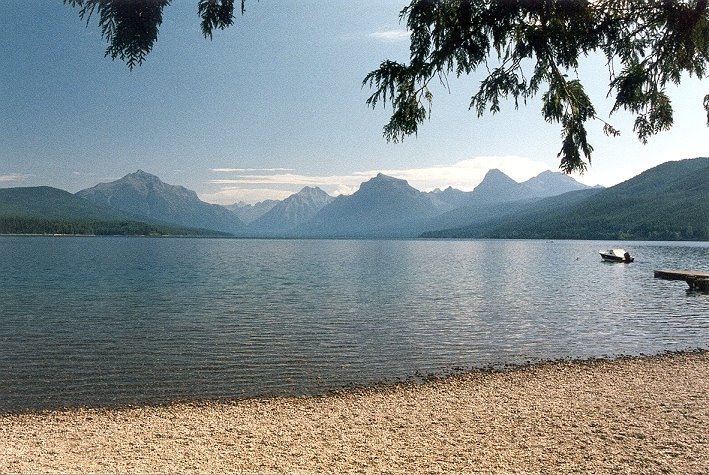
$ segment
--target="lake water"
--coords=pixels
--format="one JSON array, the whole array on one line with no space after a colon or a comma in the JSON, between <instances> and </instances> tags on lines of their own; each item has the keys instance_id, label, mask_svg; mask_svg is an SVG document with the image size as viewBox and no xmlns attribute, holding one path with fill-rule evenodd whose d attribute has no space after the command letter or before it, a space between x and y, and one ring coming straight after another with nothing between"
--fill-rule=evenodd
<instances>
[{"instance_id":1,"label":"lake water","mask_svg":"<svg viewBox=\"0 0 709 475\"><path fill-rule=\"evenodd\" d=\"M584 241L386 241L181 239L101 237L0 237L0 411L82 405L108 405L286 394L311 394L354 385L367 385L492 366L499 367L549 359L648 354L709 347L709 295L688 292L686 283L653 279L654 268L709 268L709 243L622 243L637 259L632 265L602 263L598 251L619 243Z\"/></svg>"}]
</instances>

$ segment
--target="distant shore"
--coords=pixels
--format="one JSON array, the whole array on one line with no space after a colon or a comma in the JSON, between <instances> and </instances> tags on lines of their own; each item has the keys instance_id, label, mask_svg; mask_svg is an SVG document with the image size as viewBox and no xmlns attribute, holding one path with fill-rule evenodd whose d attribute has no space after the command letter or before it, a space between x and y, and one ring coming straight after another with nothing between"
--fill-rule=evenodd
<instances>
[{"instance_id":1,"label":"distant shore","mask_svg":"<svg viewBox=\"0 0 709 475\"><path fill-rule=\"evenodd\" d=\"M576 362L551 362L508 371L476 372L423 382L343 391L321 396L256 399L108 409L77 409L16 414L0 416L0 473L95 472L148 473L303 472L417 473L424 472L562 473L579 472L608 473L709 473L709 351L698 351L657 356Z\"/></svg>"}]
</instances>

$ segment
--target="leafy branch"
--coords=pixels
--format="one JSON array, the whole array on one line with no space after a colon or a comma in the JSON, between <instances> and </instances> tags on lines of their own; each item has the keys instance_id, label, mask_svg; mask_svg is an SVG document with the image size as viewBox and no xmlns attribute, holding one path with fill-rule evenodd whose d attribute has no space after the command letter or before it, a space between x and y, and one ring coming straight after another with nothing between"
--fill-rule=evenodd
<instances>
[{"instance_id":1,"label":"leafy branch","mask_svg":"<svg viewBox=\"0 0 709 475\"><path fill-rule=\"evenodd\" d=\"M709 15L706 0L665 1L601 0L551 0L525 1L497 0L413 0L400 14L411 34L410 61L407 65L386 60L362 82L375 90L366 102L372 107L390 102L393 112L383 131L387 140L400 141L407 135L418 133L418 127L430 114L433 98L428 86L432 78L454 73L458 76L484 69L487 73L469 104L481 117L485 112L498 113L502 99L512 98L516 107L537 94L544 84L548 87L542 98L542 115L546 121L561 124L560 168L565 172L584 171L590 163L593 149L587 138L586 123L591 120L602 122L605 135L616 136L621 133L607 121L599 117L578 76L578 60L596 51L602 51L608 59L609 95L615 95L611 115L622 108L636 115L634 132L644 144L650 136L673 126L673 108L665 87L668 83L679 84L684 73L701 78L706 76L709 63ZM523 64L533 64L532 76L526 77ZM709 119L709 94L703 102ZM614 63L620 62L620 72L616 73ZM578 79L568 80L569 73L575 74ZM490 69L489 62L494 62L498 65Z\"/></svg>"},{"instance_id":2,"label":"leafy branch","mask_svg":"<svg viewBox=\"0 0 709 475\"><path fill-rule=\"evenodd\" d=\"M79 9L79 17L88 24L95 12L98 16L98 23L102 33L102 37L108 44L105 55L123 61L131 69L142 64L157 40L162 18L163 9L170 4L172 0L64 0L64 3ZM198 0L197 12L201 20L201 30L205 38L211 39L215 29L225 29L233 24L234 18L235 0ZM240 0L241 14L245 12L245 0Z\"/></svg>"}]
</instances>

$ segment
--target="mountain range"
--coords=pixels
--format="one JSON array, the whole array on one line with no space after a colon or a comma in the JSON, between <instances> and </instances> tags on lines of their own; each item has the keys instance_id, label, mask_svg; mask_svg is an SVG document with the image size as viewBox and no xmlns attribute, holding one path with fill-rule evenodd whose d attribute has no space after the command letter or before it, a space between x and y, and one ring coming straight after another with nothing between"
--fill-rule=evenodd
<instances>
[{"instance_id":1,"label":"mountain range","mask_svg":"<svg viewBox=\"0 0 709 475\"><path fill-rule=\"evenodd\" d=\"M588 187L561 173L545 172L520 184L498 170L490 170L474 191L466 192L452 188L423 192L412 187L404 180L380 174L361 184L359 190L351 195L333 197L316 187L307 187L283 200L270 200L252 205L240 203L225 207L201 201L195 192L180 186L166 184L157 177L139 170L113 182L100 184L74 194L48 187L0 189L0 234L23 228L2 225L24 219L34 232L41 232L40 222L55 223L49 232L57 232L56 222L115 223L98 233L130 234L133 228L137 234L186 234L223 233L244 237L343 238L489 238L664 239L709 240L709 202L706 198L709 180L709 157L663 163L619 185L605 189ZM75 228L76 233L96 233L95 227ZM119 222L132 224L116 228Z\"/></svg>"},{"instance_id":2,"label":"mountain range","mask_svg":"<svg viewBox=\"0 0 709 475\"><path fill-rule=\"evenodd\" d=\"M85 234L108 235L223 235L214 231L201 230L146 220L107 206L96 204L63 190L46 186L38 187L0 188L0 234Z\"/></svg>"},{"instance_id":3,"label":"mountain range","mask_svg":"<svg viewBox=\"0 0 709 475\"><path fill-rule=\"evenodd\" d=\"M206 229L234 234L244 231L245 225L236 214L221 206L202 202L195 192L181 186L170 185L163 182L156 176L139 170L111 183L102 183L90 188L77 192L76 196L100 205L113 208L143 219L176 224L181 226Z\"/></svg>"},{"instance_id":4,"label":"mountain range","mask_svg":"<svg viewBox=\"0 0 709 475\"><path fill-rule=\"evenodd\" d=\"M270 209L250 223L248 227L249 233L257 236L280 237L286 237L293 234L298 227L308 222L322 209L335 199L318 187L305 187L300 191L281 201L275 203Z\"/></svg>"},{"instance_id":5,"label":"mountain range","mask_svg":"<svg viewBox=\"0 0 709 475\"><path fill-rule=\"evenodd\" d=\"M429 195L413 188L404 180L380 174L361 184L359 190L352 194L339 196L328 206L319 211L310 222L300 226L297 233L302 236L317 237L400 237L415 236L417 233L411 229L412 224L438 214L438 209Z\"/></svg>"},{"instance_id":6,"label":"mountain range","mask_svg":"<svg viewBox=\"0 0 709 475\"><path fill-rule=\"evenodd\" d=\"M606 189L589 189L570 192L536 201L523 206L516 206L514 210L480 216L466 225L426 232L421 236L432 238L504 238L559 239L638 240L709 240L709 157L663 163L622 183Z\"/></svg>"}]
</instances>

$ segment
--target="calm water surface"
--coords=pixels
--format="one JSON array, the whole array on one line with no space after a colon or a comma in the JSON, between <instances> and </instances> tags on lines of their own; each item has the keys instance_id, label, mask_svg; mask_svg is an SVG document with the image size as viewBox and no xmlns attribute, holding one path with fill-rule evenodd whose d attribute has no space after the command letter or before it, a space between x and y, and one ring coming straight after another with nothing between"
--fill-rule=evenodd
<instances>
[{"instance_id":1,"label":"calm water surface","mask_svg":"<svg viewBox=\"0 0 709 475\"><path fill-rule=\"evenodd\" d=\"M667 267L709 269L709 243L621 243L636 256L635 264L602 264L598 251L619 243L584 241L373 241L14 237L0 237L0 411L82 405L110 405L192 399L316 393L352 385L362 385L491 366L502 366L546 359L645 354L709 347L709 295L686 292L687 284L653 279L653 269Z\"/></svg>"}]
</instances>

